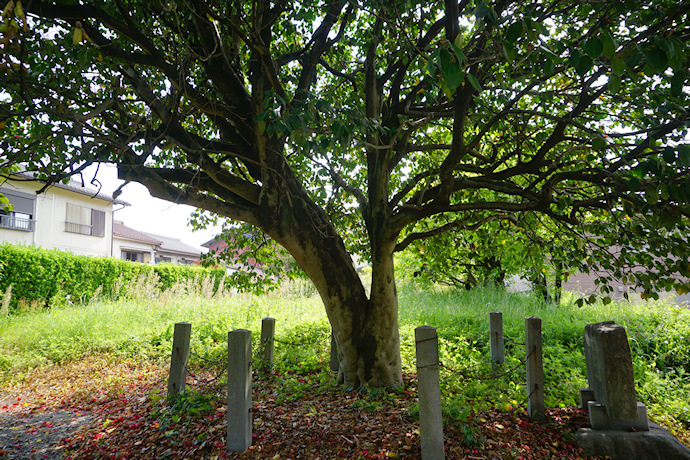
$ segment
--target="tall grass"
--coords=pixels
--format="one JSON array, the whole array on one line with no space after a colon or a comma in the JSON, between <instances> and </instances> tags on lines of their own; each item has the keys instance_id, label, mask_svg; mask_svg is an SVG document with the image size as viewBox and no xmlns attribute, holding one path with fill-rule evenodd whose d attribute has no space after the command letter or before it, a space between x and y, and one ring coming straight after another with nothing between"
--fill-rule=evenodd
<instances>
[{"instance_id":1,"label":"tall grass","mask_svg":"<svg viewBox=\"0 0 690 460\"><path fill-rule=\"evenodd\" d=\"M524 386L524 317L537 316L542 319L547 406L577 405L580 387L586 387L586 372L583 351L583 331L587 323L612 320L626 327L632 351L639 399L646 403L652 416L670 426L690 425L690 309L658 302L597 304L580 308L567 298L558 306L545 304L537 297L507 293L494 289L476 289L468 292L445 289L416 290L408 287L400 290L400 314L401 352L404 370L414 372L414 328L425 324L437 327L440 339L442 378L446 416L453 418L474 409L521 407L525 405ZM169 359L174 323L184 321L192 324L192 364L224 367L228 331L239 328L251 329L258 348L261 317L276 317L276 365L279 372L300 372L323 367L328 357L330 328L320 300L309 287L298 282L266 296L232 295L222 286L215 292L201 281L159 292L142 280L130 296L114 301L94 299L83 305L70 305L39 311L26 311L0 317L0 385L21 377L23 371L46 364L73 360L89 354L103 353L164 362ZM488 313L501 310L504 320L504 334L507 338L506 375L496 379L491 378L488 354Z\"/></svg>"}]
</instances>

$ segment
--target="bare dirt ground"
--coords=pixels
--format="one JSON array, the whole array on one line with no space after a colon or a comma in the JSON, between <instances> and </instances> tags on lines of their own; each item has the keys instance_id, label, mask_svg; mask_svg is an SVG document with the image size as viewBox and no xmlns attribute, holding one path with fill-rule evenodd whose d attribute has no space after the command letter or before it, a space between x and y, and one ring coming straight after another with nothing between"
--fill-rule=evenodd
<instances>
[{"instance_id":1,"label":"bare dirt ground","mask_svg":"<svg viewBox=\"0 0 690 460\"><path fill-rule=\"evenodd\" d=\"M112 458L123 459L197 458L290 459L421 459L418 419L411 415L417 398L415 375L406 375L405 391L374 396L320 385L317 374L289 375L305 382L299 394L287 394L283 389L285 375L255 383L253 412L254 424L252 447L243 453L226 453L225 390L218 382L189 381L192 394L176 412L165 402L166 370L163 365L125 361L114 363L102 357L91 357L81 361L37 370L13 387L0 390L0 459ZM587 415L574 407L549 410L545 422L534 422L519 408L468 414L460 423L447 423L444 428L446 459L589 459L575 441L575 430L587 425Z\"/></svg>"}]
</instances>

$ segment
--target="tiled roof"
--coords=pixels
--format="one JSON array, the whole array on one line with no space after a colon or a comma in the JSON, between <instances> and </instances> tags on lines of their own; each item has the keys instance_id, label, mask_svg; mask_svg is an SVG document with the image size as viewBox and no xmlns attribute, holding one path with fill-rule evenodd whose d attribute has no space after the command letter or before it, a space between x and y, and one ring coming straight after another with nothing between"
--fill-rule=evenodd
<instances>
[{"instance_id":1,"label":"tiled roof","mask_svg":"<svg viewBox=\"0 0 690 460\"><path fill-rule=\"evenodd\" d=\"M177 239L170 237L148 233L145 233L150 237L157 239L161 241L160 247L160 251L192 256L198 258L201 254L201 250L186 244Z\"/></svg>"},{"instance_id":2,"label":"tiled roof","mask_svg":"<svg viewBox=\"0 0 690 460\"><path fill-rule=\"evenodd\" d=\"M110 195L100 192L100 189L83 186L80 182L71 179L67 184L65 184L58 182L51 185L51 186L88 196L110 202L119 205L130 206L130 203L119 199L114 198ZM34 174L30 172L17 172L11 174L19 177L33 180Z\"/></svg>"},{"instance_id":3,"label":"tiled roof","mask_svg":"<svg viewBox=\"0 0 690 460\"><path fill-rule=\"evenodd\" d=\"M140 232L126 226L120 221L113 221L113 236L118 237L125 238L131 240L158 245L162 245L162 241L151 236L143 232Z\"/></svg>"}]
</instances>

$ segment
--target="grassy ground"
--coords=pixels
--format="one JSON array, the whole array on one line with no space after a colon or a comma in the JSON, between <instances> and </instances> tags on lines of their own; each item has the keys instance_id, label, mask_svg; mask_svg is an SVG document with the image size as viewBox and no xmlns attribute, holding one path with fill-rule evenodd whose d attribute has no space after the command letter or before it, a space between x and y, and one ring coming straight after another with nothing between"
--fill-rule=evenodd
<instances>
[{"instance_id":1,"label":"grassy ground","mask_svg":"<svg viewBox=\"0 0 690 460\"><path fill-rule=\"evenodd\" d=\"M414 328L421 325L437 326L440 338L445 419L449 426L466 427L471 414L501 411L508 413L525 410L524 371L521 361L524 354L524 317L540 316L543 330L546 405L552 409L577 405L580 388L587 385L583 351L584 324L611 319L626 327L633 357L638 396L647 406L651 418L667 427L688 445L690 420L690 311L685 308L659 303L594 305L581 308L566 300L559 306L545 305L536 298L488 289L466 291L432 290L418 291L404 287L400 292L401 353L406 376L414 372ZM227 331L243 327L254 331L255 349L258 345L261 317L276 317L276 372L284 377L272 390L275 402L288 402L312 392L325 394L333 389L330 379L323 372L328 359L330 329L319 298L302 295L309 290L295 287L267 296L213 296L206 289L184 294L181 288L158 295L150 286L139 290L136 297L113 301L95 300L87 304L8 315L0 318L0 390L8 391L28 376L35 377L38 369L52 365L72 363L89 356L105 355L117 360L158 363L163 369L170 354L173 325L180 320L192 323L192 370L199 375L217 376L222 386ZM492 311L503 311L504 334L507 338L506 376L491 379L488 355L488 314ZM377 394L360 402L361 409L377 408ZM415 403L404 409L409 416L415 417Z\"/></svg>"}]
</instances>

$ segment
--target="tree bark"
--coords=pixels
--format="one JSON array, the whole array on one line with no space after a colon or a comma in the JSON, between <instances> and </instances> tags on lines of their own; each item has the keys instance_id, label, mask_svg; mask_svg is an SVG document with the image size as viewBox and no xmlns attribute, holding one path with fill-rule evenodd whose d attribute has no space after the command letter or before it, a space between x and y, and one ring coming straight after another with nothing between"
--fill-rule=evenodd
<instances>
[{"instance_id":1,"label":"tree bark","mask_svg":"<svg viewBox=\"0 0 690 460\"><path fill-rule=\"evenodd\" d=\"M394 273L393 254L396 238L386 238L387 244L374 246L372 290L369 298L343 241L325 212L312 201L308 193L286 167L279 175L266 174L267 180L275 180L273 186L265 188L259 205L266 208L257 214L259 218L258 227L289 251L314 284L323 302L338 346L340 359L339 380L347 386L356 388L365 386L378 387L397 387L402 385L402 377L399 346L398 307Z\"/></svg>"},{"instance_id":2,"label":"tree bark","mask_svg":"<svg viewBox=\"0 0 690 460\"><path fill-rule=\"evenodd\" d=\"M303 225L300 235L278 240L295 258L297 262L314 283L324 304L338 348L340 365L339 380L347 386L355 388L366 386L375 387L398 387L402 385L402 376L399 343L397 294L395 284L392 253L375 257L373 262L372 291L369 298L350 257L340 237L334 232L328 237L314 232L310 225Z\"/></svg>"}]
</instances>

